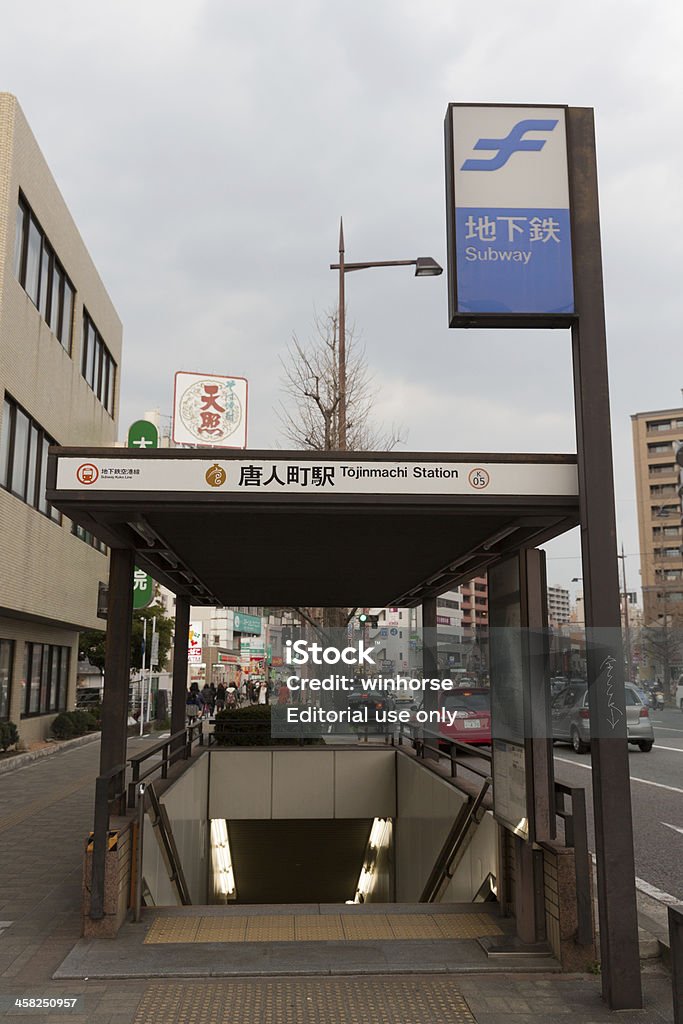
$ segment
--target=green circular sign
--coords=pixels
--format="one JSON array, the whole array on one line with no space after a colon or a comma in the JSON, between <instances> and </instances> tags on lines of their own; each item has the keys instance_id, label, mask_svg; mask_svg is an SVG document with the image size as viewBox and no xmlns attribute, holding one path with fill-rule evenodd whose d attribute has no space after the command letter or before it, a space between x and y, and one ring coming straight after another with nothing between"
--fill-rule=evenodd
<instances>
[{"instance_id":1,"label":"green circular sign","mask_svg":"<svg viewBox=\"0 0 683 1024\"><path fill-rule=\"evenodd\" d=\"M127 447L142 450L159 447L159 436L157 427L149 421L143 420L138 420L131 425L128 432Z\"/></svg>"},{"instance_id":2,"label":"green circular sign","mask_svg":"<svg viewBox=\"0 0 683 1024\"><path fill-rule=\"evenodd\" d=\"M133 583L133 606L135 610L139 610L149 606L154 597L154 582L152 577L142 570L135 567Z\"/></svg>"}]
</instances>

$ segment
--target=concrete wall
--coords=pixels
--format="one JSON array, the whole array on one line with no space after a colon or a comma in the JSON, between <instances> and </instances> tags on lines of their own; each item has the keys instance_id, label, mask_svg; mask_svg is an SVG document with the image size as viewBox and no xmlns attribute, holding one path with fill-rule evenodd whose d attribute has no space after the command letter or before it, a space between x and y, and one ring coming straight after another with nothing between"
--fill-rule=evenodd
<instances>
[{"instance_id":1,"label":"concrete wall","mask_svg":"<svg viewBox=\"0 0 683 1024\"><path fill-rule=\"evenodd\" d=\"M458 813L467 798L450 784L409 756L398 755L397 762L398 812L395 830L396 901L417 903L438 855Z\"/></svg>"},{"instance_id":2,"label":"concrete wall","mask_svg":"<svg viewBox=\"0 0 683 1024\"><path fill-rule=\"evenodd\" d=\"M498 847L498 826L491 811L487 811L475 831L471 841L466 849L450 884L443 895L442 902L470 902L490 872L496 879L500 878L497 853Z\"/></svg>"},{"instance_id":3,"label":"concrete wall","mask_svg":"<svg viewBox=\"0 0 683 1024\"><path fill-rule=\"evenodd\" d=\"M392 749L343 751L332 748L300 748L291 750L237 749L212 751L209 794L209 818L248 820L269 818L296 819L396 817L395 753Z\"/></svg>"},{"instance_id":4,"label":"concrete wall","mask_svg":"<svg viewBox=\"0 0 683 1024\"><path fill-rule=\"evenodd\" d=\"M207 753L164 792L160 801L166 808L192 904L202 905L208 902L207 888L208 880L207 862L208 852L207 800L209 785L209 754ZM163 859L157 830L153 829L146 815L143 851L143 875L157 905L175 905L179 903L175 889L170 883L166 866Z\"/></svg>"},{"instance_id":5,"label":"concrete wall","mask_svg":"<svg viewBox=\"0 0 683 1024\"><path fill-rule=\"evenodd\" d=\"M207 751L197 763L164 793L162 800L168 812L193 903L203 903L207 898L208 819L218 818L229 820L360 818L384 817L393 819L394 848L384 853L377 865L378 883L370 899L417 903L437 857L466 798L459 790L416 760L391 749L347 750L302 748L286 750L245 748ZM497 876L497 826L488 812L474 835L443 898L443 902L470 902L489 872ZM157 843L147 821L145 834L143 874L157 905L174 905L178 903Z\"/></svg>"}]
</instances>

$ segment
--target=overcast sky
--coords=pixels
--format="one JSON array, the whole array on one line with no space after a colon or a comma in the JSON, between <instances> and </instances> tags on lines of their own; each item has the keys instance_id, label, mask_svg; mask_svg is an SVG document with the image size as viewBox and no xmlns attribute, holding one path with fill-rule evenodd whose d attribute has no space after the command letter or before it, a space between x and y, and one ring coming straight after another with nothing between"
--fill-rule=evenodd
<instances>
[{"instance_id":1,"label":"overcast sky","mask_svg":"<svg viewBox=\"0 0 683 1024\"><path fill-rule=\"evenodd\" d=\"M579 0L563 6L528 0L464 3L459 0L348 0L342 5L315 0L134 0L95 4L77 0L5 4L5 29L0 37L0 88L17 95L124 324L120 434L150 407L171 413L173 374L179 369L247 376L250 382L249 447L270 447L283 441L274 409L279 399L279 361L293 332L306 339L315 314L335 305L338 223L344 215L347 260L401 259L429 255L446 265L443 118L451 102L556 103L595 107L596 117L619 533L628 554L629 587L637 587L639 566L629 414L681 405L681 316L683 136L681 126L683 8L674 0ZM446 277L415 280L410 269L364 271L347 278L348 317L359 333L380 390L377 420L402 423L411 450L570 452L575 449L569 332L465 331L448 329ZM548 582L565 584L581 573L576 533L549 546Z\"/></svg>"}]
</instances>

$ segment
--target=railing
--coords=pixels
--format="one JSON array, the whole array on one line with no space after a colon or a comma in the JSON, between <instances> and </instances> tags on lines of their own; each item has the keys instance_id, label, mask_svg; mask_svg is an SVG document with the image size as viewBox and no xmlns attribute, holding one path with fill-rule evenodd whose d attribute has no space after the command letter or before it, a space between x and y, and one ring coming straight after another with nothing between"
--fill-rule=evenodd
<instances>
[{"instance_id":1,"label":"railing","mask_svg":"<svg viewBox=\"0 0 683 1024\"><path fill-rule=\"evenodd\" d=\"M565 845L574 849L575 880L577 913L577 927L576 942L580 945L590 945L593 940L593 930L591 896L591 863L588 849L585 792L584 788L570 787L555 781L555 798L556 814L564 823L564 837ZM571 811L565 805L568 796L571 803Z\"/></svg>"},{"instance_id":2,"label":"railing","mask_svg":"<svg viewBox=\"0 0 683 1024\"><path fill-rule=\"evenodd\" d=\"M179 756L185 759L190 757L195 739L199 740L199 745L203 745L202 720L198 720L184 729L165 738L161 741L129 759L132 772L131 780L128 785L128 808L133 809L136 805L137 789L139 783L146 780L159 771L162 779L167 779L169 766L177 760ZM143 769L144 763L161 752L161 760Z\"/></svg>"},{"instance_id":3,"label":"railing","mask_svg":"<svg viewBox=\"0 0 683 1024\"><path fill-rule=\"evenodd\" d=\"M182 905L188 905L192 902L174 837L171 824L165 807L160 803L153 785L147 785L145 792L149 799L150 807L154 815L151 819L152 828L158 831L161 842L162 855L165 862L170 881L174 887ZM139 909L136 905L136 920L139 920Z\"/></svg>"},{"instance_id":4,"label":"railing","mask_svg":"<svg viewBox=\"0 0 683 1024\"><path fill-rule=\"evenodd\" d=\"M668 908L668 920L670 943L673 1004L674 1008L674 1024L683 1024L683 912L680 907L670 906Z\"/></svg>"},{"instance_id":5,"label":"railing","mask_svg":"<svg viewBox=\"0 0 683 1024\"><path fill-rule=\"evenodd\" d=\"M487 777L475 799L468 798L467 802L462 808L449 834L420 897L420 902L436 902L444 887L446 887L453 877L454 870L471 836L472 831L479 823L483 814L482 807L485 797L492 780Z\"/></svg>"},{"instance_id":6,"label":"railing","mask_svg":"<svg viewBox=\"0 0 683 1024\"><path fill-rule=\"evenodd\" d=\"M93 829L93 845L90 914L90 919L97 920L104 918L104 887L106 855L107 851L110 814L113 805L115 810L122 811L125 794L125 783L126 765L122 764L113 768L105 774L97 777L95 791L95 809Z\"/></svg>"},{"instance_id":7,"label":"railing","mask_svg":"<svg viewBox=\"0 0 683 1024\"><path fill-rule=\"evenodd\" d=\"M90 919L99 920L104 917L104 898L105 868L111 812L125 814L126 806L126 764L120 764L96 779L90 913ZM140 782L159 771L163 779L168 776L168 766L180 756L186 759L191 755L193 741L198 738L201 745L203 741L201 729L203 724L199 721L178 732L131 758L132 780L128 787L127 808L135 808L137 788ZM162 751L161 761L154 763L145 771L141 771L141 764Z\"/></svg>"},{"instance_id":8,"label":"railing","mask_svg":"<svg viewBox=\"0 0 683 1024\"><path fill-rule=\"evenodd\" d=\"M572 787L554 781L556 815L564 824L564 844L574 850L577 920L577 931L576 940L578 945L590 945L593 940L593 927L591 897L591 871L588 847L585 792L584 788ZM450 776L456 779L458 766L486 780L491 778L492 751L481 746L452 741L447 752L440 747L438 741L430 742L421 737L414 739L417 755L424 759L426 751L450 759ZM483 760L488 764L483 768L470 760L473 756ZM482 800L487 788L486 783L480 794ZM473 806L465 809L469 815L473 810ZM451 863L457 852L457 847L451 858ZM463 758L462 754L468 754L468 759ZM683 948L683 936L680 942ZM683 961L683 949L680 957Z\"/></svg>"}]
</instances>

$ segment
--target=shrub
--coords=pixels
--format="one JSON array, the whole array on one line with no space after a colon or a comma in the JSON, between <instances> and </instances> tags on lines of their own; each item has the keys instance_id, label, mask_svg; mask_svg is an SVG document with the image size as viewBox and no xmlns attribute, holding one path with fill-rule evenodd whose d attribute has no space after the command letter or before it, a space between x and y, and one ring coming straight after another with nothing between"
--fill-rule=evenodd
<instances>
[{"instance_id":1,"label":"shrub","mask_svg":"<svg viewBox=\"0 0 683 1024\"><path fill-rule=\"evenodd\" d=\"M73 734L76 736L83 736L88 730L88 723L94 721L90 715L86 712L81 710L74 710L67 713L72 723L73 729Z\"/></svg>"},{"instance_id":2,"label":"shrub","mask_svg":"<svg viewBox=\"0 0 683 1024\"><path fill-rule=\"evenodd\" d=\"M0 722L0 750L5 751L19 742L19 734L16 726L12 721Z\"/></svg>"},{"instance_id":3,"label":"shrub","mask_svg":"<svg viewBox=\"0 0 683 1024\"><path fill-rule=\"evenodd\" d=\"M51 730L53 734L57 739L64 740L72 738L75 734L74 724L70 715L65 712L60 712L51 724Z\"/></svg>"},{"instance_id":4,"label":"shrub","mask_svg":"<svg viewBox=\"0 0 683 1024\"><path fill-rule=\"evenodd\" d=\"M214 740L218 746L258 746L295 745L299 743L299 737L295 735L273 737L272 732L272 717L283 713L284 709L277 706L253 704L238 708L228 708L216 714ZM318 738L309 738L302 741L307 744L324 742ZM302 729L302 736L306 735Z\"/></svg>"}]
</instances>

